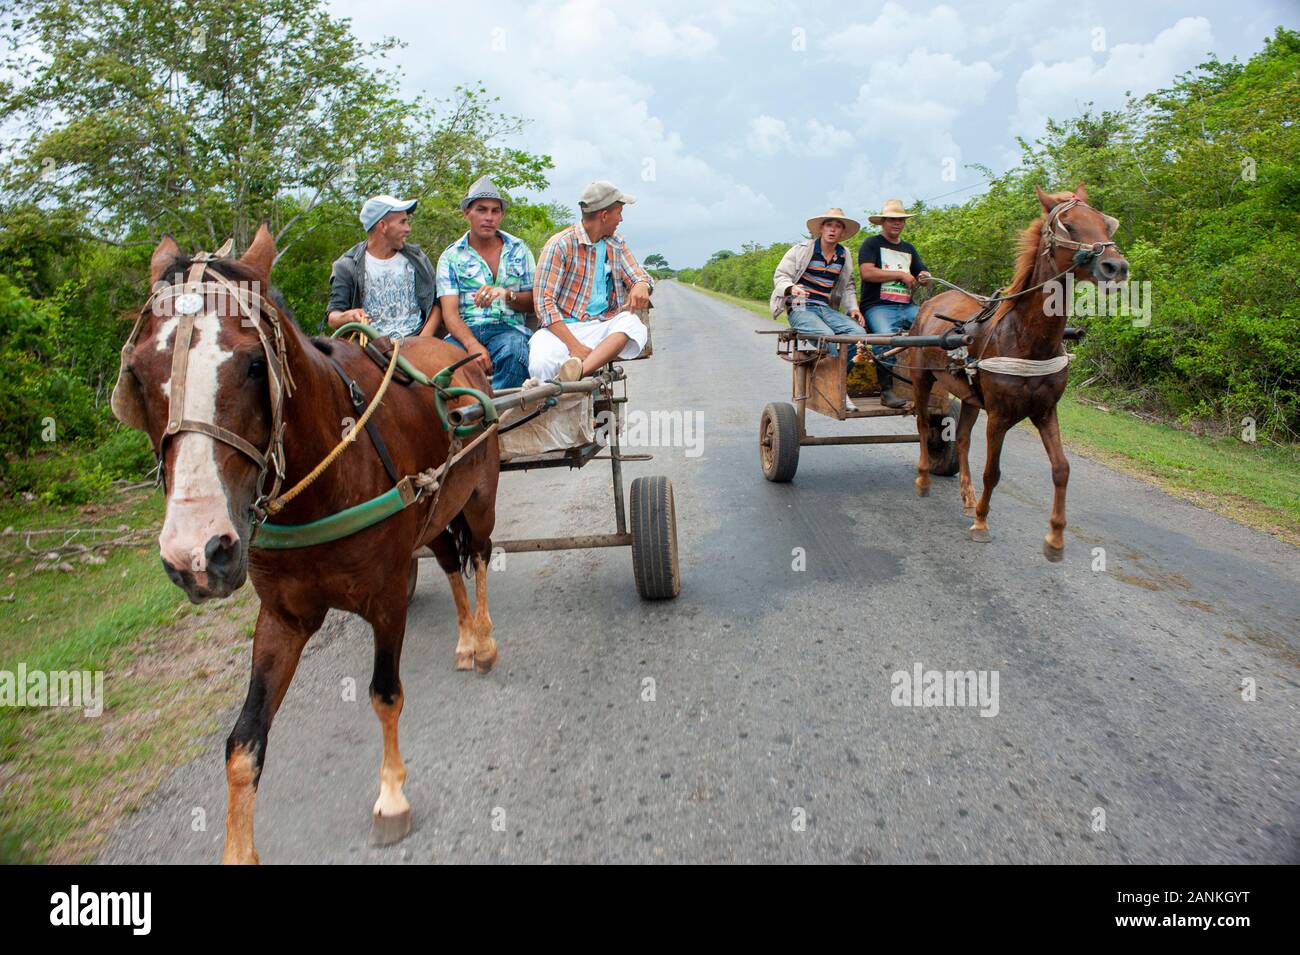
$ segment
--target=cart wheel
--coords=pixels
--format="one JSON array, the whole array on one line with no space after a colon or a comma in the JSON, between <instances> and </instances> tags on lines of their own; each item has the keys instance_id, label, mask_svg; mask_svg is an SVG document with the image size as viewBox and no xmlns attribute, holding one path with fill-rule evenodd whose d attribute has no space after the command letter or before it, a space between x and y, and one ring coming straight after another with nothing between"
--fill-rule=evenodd
<instances>
[{"instance_id":1,"label":"cart wheel","mask_svg":"<svg viewBox=\"0 0 1300 955\"><path fill-rule=\"evenodd\" d=\"M671 482L664 476L638 477L631 483L630 504L633 568L637 591L642 598L652 600L675 598L680 590L680 582L674 500Z\"/></svg>"},{"instance_id":2,"label":"cart wheel","mask_svg":"<svg viewBox=\"0 0 1300 955\"><path fill-rule=\"evenodd\" d=\"M773 482L782 483L790 481L797 471L799 452L799 430L795 408L790 403L770 403L763 410L760 427L760 456L763 473L766 479Z\"/></svg>"},{"instance_id":3,"label":"cart wheel","mask_svg":"<svg viewBox=\"0 0 1300 955\"><path fill-rule=\"evenodd\" d=\"M413 599L416 589L418 579L419 567L419 558L412 557L410 563L408 574L408 603Z\"/></svg>"},{"instance_id":4,"label":"cart wheel","mask_svg":"<svg viewBox=\"0 0 1300 955\"><path fill-rule=\"evenodd\" d=\"M931 460L930 473L940 476L953 476L959 472L959 464L955 436L956 423L960 414L960 402L955 399L949 399L947 415L931 414L929 420L931 432L931 439L929 443L929 451ZM953 440L943 440L942 434L947 418L951 419L954 435Z\"/></svg>"}]
</instances>

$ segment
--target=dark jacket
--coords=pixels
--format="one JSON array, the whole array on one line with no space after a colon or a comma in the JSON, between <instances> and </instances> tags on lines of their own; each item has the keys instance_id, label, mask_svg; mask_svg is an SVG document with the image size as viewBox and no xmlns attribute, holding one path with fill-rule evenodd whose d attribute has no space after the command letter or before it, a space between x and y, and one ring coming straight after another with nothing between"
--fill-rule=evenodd
<instances>
[{"instance_id":1,"label":"dark jacket","mask_svg":"<svg viewBox=\"0 0 1300 955\"><path fill-rule=\"evenodd\" d=\"M335 260L332 267L330 300L326 312L327 320L329 313L363 307L366 275L365 260L367 242L363 240ZM404 255L413 266L415 275L415 293L420 310L426 322L436 300L436 280L433 265L417 244L406 242L398 254Z\"/></svg>"}]
</instances>

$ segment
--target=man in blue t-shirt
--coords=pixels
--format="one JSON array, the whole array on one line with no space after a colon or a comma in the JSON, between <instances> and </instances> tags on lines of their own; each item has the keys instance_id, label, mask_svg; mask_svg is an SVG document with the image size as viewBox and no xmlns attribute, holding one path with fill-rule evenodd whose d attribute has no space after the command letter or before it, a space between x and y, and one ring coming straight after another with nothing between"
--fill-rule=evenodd
<instances>
[{"instance_id":1,"label":"man in blue t-shirt","mask_svg":"<svg viewBox=\"0 0 1300 955\"><path fill-rule=\"evenodd\" d=\"M918 308L910 299L917 283L925 285L930 276L916 248L899 238L908 219L913 215L906 212L900 199L888 199L880 214L867 217L870 223L881 227L881 232L865 240L859 250L859 273L862 280L861 306L871 333L896 335L906 333L915 319ZM885 346L874 346L882 404L892 408L904 408L908 401L892 391L894 361L881 360Z\"/></svg>"}]
</instances>

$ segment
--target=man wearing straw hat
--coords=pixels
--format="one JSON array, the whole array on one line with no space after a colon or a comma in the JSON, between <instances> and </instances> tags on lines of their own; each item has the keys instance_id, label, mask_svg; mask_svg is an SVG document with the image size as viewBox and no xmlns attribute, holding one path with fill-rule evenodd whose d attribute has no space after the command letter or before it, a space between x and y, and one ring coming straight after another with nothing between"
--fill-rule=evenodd
<instances>
[{"instance_id":1,"label":"man wearing straw hat","mask_svg":"<svg viewBox=\"0 0 1300 955\"><path fill-rule=\"evenodd\" d=\"M789 324L794 330L819 335L857 335L863 332L864 318L858 307L851 267L851 256L841 242L855 235L860 229L860 223L850 218L839 208L830 208L827 213L807 220L807 227L812 238L790 247L774 273L774 288L769 304L774 319L789 307ZM837 345L830 344L830 354L837 354ZM847 410L856 410L852 403L846 400Z\"/></svg>"},{"instance_id":2,"label":"man wearing straw hat","mask_svg":"<svg viewBox=\"0 0 1300 955\"><path fill-rule=\"evenodd\" d=\"M859 272L862 280L861 303L870 330L877 334L904 334L909 330L919 309L911 300L916 284L926 284L930 275L914 246L899 239L907 220L914 215L906 212L900 199L887 199L880 213L867 218L871 224L880 226L881 232L864 240L859 250ZM907 401L892 391L892 362L881 359L884 346L875 346L875 351L882 404L892 408L903 408Z\"/></svg>"}]
</instances>

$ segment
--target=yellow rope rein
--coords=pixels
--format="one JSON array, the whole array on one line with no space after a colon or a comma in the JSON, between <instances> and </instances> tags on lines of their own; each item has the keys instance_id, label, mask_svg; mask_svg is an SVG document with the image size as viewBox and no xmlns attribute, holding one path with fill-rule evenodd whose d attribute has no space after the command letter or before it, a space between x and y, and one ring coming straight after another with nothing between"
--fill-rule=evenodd
<instances>
[{"instance_id":1,"label":"yellow rope rein","mask_svg":"<svg viewBox=\"0 0 1300 955\"><path fill-rule=\"evenodd\" d=\"M267 504L265 510L268 516L273 516L278 513L300 493L316 480L350 444L352 444L380 403L398 366L398 359L400 348L400 340L394 340L392 354L382 382L376 394L360 418L337 445L332 450L312 471L286 492Z\"/></svg>"}]
</instances>

